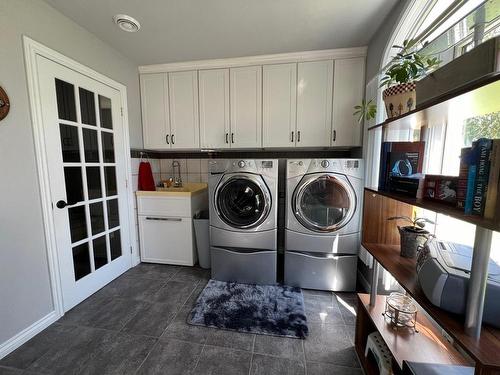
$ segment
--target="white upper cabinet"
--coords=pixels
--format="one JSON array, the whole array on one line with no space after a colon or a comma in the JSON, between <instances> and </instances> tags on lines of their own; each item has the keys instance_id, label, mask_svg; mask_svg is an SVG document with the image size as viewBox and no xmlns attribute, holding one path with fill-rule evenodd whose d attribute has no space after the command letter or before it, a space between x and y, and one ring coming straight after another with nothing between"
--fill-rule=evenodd
<instances>
[{"instance_id":1,"label":"white upper cabinet","mask_svg":"<svg viewBox=\"0 0 500 375\"><path fill-rule=\"evenodd\" d=\"M335 61L334 77L333 104L333 119L332 146L361 146L362 125L358 123L357 117L353 116L354 106L360 104L364 96L365 74L365 58L352 58L350 59L341 59Z\"/></svg>"},{"instance_id":2,"label":"white upper cabinet","mask_svg":"<svg viewBox=\"0 0 500 375\"><path fill-rule=\"evenodd\" d=\"M232 148L262 148L262 66L235 67L230 69L230 121L231 133L229 136Z\"/></svg>"},{"instance_id":3,"label":"white upper cabinet","mask_svg":"<svg viewBox=\"0 0 500 375\"><path fill-rule=\"evenodd\" d=\"M199 102L200 124L200 144L201 148L221 149L230 147L229 98L229 69L214 69L210 70L199 70Z\"/></svg>"},{"instance_id":4,"label":"white upper cabinet","mask_svg":"<svg viewBox=\"0 0 500 375\"><path fill-rule=\"evenodd\" d=\"M142 116L144 147L154 149L166 149L171 146L167 143L166 137L170 132L168 98L168 79L166 73L156 73L154 74L144 74L140 76L141 90Z\"/></svg>"},{"instance_id":5,"label":"white upper cabinet","mask_svg":"<svg viewBox=\"0 0 500 375\"><path fill-rule=\"evenodd\" d=\"M325 60L319 61L298 63L297 82L297 134L296 143L297 147L315 147L330 146L331 129L332 121L332 97L333 75L333 60Z\"/></svg>"},{"instance_id":6,"label":"white upper cabinet","mask_svg":"<svg viewBox=\"0 0 500 375\"><path fill-rule=\"evenodd\" d=\"M263 147L294 147L297 138L296 129L297 80L297 63L286 64L263 65Z\"/></svg>"},{"instance_id":7,"label":"white upper cabinet","mask_svg":"<svg viewBox=\"0 0 500 375\"><path fill-rule=\"evenodd\" d=\"M170 141L172 149L196 149L200 147L199 138L198 98L198 82L197 71L178 72L168 73L169 85L170 130Z\"/></svg>"},{"instance_id":8,"label":"white upper cabinet","mask_svg":"<svg viewBox=\"0 0 500 375\"><path fill-rule=\"evenodd\" d=\"M230 149L288 148L299 147L357 147L362 145L362 128L353 115L354 107L364 98L365 60L366 48L353 48L340 51L319 51L296 54L208 61L188 63L179 63L139 67L140 73L143 132L145 148L163 150Z\"/></svg>"}]
</instances>

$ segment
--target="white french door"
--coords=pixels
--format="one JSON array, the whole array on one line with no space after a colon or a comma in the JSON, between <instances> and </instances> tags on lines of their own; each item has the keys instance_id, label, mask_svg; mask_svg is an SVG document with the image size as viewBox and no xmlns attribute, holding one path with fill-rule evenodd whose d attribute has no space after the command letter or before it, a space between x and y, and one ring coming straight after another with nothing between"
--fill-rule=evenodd
<instances>
[{"instance_id":1,"label":"white french door","mask_svg":"<svg viewBox=\"0 0 500 375\"><path fill-rule=\"evenodd\" d=\"M120 92L100 82L41 56L37 55L36 59L44 138L50 183L50 192L64 311L67 311L131 267L126 179L126 161Z\"/></svg>"}]
</instances>

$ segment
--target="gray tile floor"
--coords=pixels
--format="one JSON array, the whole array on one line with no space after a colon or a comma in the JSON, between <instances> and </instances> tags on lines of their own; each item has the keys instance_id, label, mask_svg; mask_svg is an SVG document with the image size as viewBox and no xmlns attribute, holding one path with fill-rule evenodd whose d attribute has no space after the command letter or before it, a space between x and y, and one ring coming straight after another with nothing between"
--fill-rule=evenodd
<instances>
[{"instance_id":1,"label":"gray tile floor","mask_svg":"<svg viewBox=\"0 0 500 375\"><path fill-rule=\"evenodd\" d=\"M186 318L200 292L209 278L209 272L196 268L141 264L120 277L67 313L64 317L15 351L0 361L0 375L31 374L201 374L225 375L252 374L272 375L285 374L295 375L316 374L362 374L353 347L355 312L354 294L336 294L314 291L304 291L306 310L310 332L309 337L303 340L240 333L187 325Z\"/></svg>"}]
</instances>

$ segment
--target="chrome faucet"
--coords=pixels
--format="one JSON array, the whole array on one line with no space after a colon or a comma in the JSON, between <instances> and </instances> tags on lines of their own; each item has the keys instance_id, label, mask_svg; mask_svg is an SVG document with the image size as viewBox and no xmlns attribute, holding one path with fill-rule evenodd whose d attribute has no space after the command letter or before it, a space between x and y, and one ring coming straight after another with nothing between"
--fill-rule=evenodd
<instances>
[{"instance_id":1,"label":"chrome faucet","mask_svg":"<svg viewBox=\"0 0 500 375\"><path fill-rule=\"evenodd\" d=\"M180 163L177 161L175 159L172 163L173 182L173 186L176 187L182 187L182 183L181 172ZM178 170L178 174L176 178L175 174L175 168L179 169Z\"/></svg>"}]
</instances>

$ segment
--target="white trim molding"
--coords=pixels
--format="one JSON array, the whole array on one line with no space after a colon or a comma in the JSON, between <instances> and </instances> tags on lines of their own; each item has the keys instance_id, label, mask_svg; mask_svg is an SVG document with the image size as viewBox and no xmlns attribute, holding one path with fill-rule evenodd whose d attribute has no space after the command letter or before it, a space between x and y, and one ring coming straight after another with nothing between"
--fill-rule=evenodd
<instances>
[{"instance_id":1,"label":"white trim molding","mask_svg":"<svg viewBox=\"0 0 500 375\"><path fill-rule=\"evenodd\" d=\"M233 67L257 65L285 63L334 59L343 59L359 57L365 57L367 54L367 46L359 47L334 49L275 54L243 57L192 61L149 65L139 66L139 73L160 73L178 71L226 68Z\"/></svg>"},{"instance_id":2,"label":"white trim molding","mask_svg":"<svg viewBox=\"0 0 500 375\"><path fill-rule=\"evenodd\" d=\"M83 65L78 62L35 41L27 36L23 36L23 40L29 98L39 185L42 207L43 223L45 235L45 243L49 268L50 282L54 311L0 346L0 354L10 348L22 344L25 337L29 338L33 336L46 326L64 315L61 279L59 271L59 263L56 249L55 228L52 213L52 203L50 192L48 164L42 118L42 113L36 56L42 56L86 76L102 83L120 92L121 100L120 104L123 110L123 129L124 143L122 152L126 154L125 161L126 174L129 183L127 183L129 227L135 228L133 197L130 180L132 182L129 142L129 135L127 97L126 86L111 79ZM138 252L135 231L129 230L130 244L133 248L131 259L138 258Z\"/></svg>"},{"instance_id":3,"label":"white trim molding","mask_svg":"<svg viewBox=\"0 0 500 375\"><path fill-rule=\"evenodd\" d=\"M59 318L56 311L53 311L48 314L11 338L5 342L0 345L0 360L6 356L25 343L42 331L58 320Z\"/></svg>"}]
</instances>

